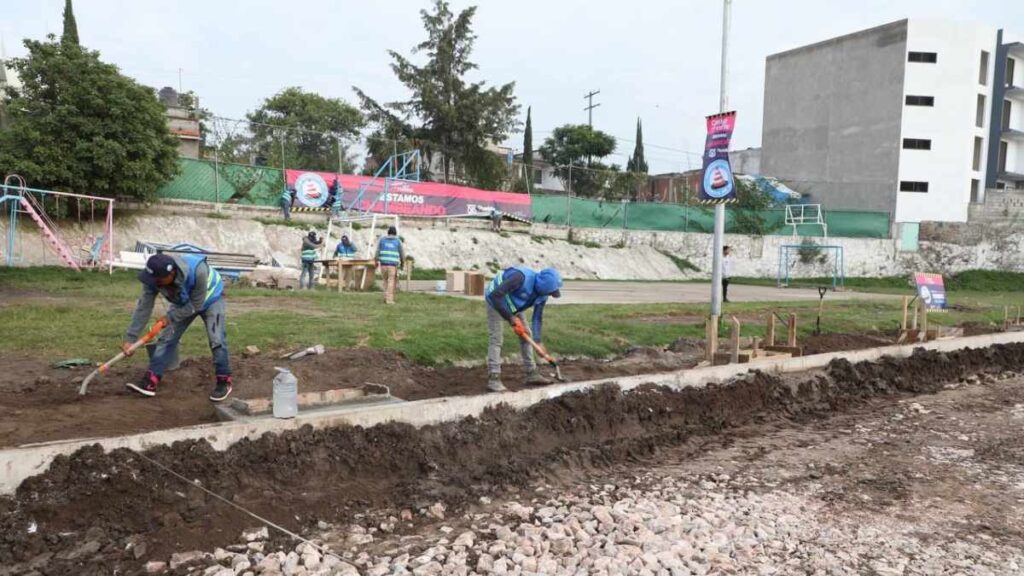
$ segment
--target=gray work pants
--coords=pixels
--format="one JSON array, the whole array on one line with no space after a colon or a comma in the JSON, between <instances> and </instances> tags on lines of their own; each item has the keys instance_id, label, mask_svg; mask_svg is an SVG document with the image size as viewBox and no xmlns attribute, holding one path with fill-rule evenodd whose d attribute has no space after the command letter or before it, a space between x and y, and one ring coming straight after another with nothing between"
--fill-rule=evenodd
<instances>
[{"instance_id":1,"label":"gray work pants","mask_svg":"<svg viewBox=\"0 0 1024 576\"><path fill-rule=\"evenodd\" d=\"M229 361L229 354L226 335L226 316L224 298L220 298L209 306L206 310L175 323L164 329L157 341L155 349L149 363L149 369L160 378L177 355L179 342L184 333L196 318L202 318L205 325L209 346L213 356L215 375L220 376L227 376L232 374Z\"/></svg>"},{"instance_id":2,"label":"gray work pants","mask_svg":"<svg viewBox=\"0 0 1024 576\"><path fill-rule=\"evenodd\" d=\"M503 331L506 324L504 319L491 305L487 304L488 334L488 353L487 362L489 374L500 374L501 370L502 358ZM518 338L524 369L528 375L536 371L536 365L534 360L532 347L525 341ZM522 321L529 332L529 327L523 314L519 312L516 316Z\"/></svg>"}]
</instances>

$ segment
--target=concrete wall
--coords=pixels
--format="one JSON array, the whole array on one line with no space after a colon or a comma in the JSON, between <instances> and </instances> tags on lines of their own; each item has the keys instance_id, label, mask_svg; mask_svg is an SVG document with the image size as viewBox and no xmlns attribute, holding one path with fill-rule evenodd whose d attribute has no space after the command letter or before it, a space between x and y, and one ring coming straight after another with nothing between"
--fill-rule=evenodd
<instances>
[{"instance_id":1,"label":"concrete wall","mask_svg":"<svg viewBox=\"0 0 1024 576\"><path fill-rule=\"evenodd\" d=\"M766 63L762 156L762 173L781 179L797 191L811 196L811 202L823 204L826 210L849 209L893 211L898 167L907 27L905 20L770 56Z\"/></svg>"},{"instance_id":2,"label":"concrete wall","mask_svg":"<svg viewBox=\"0 0 1024 576\"><path fill-rule=\"evenodd\" d=\"M403 220L399 231L418 268L493 270L519 264L558 267L567 278L661 280L703 278L710 276L712 238L711 234L575 228L572 243L568 242L568 228L547 225L517 226L502 235L489 231L484 221ZM948 273L974 268L1024 271L1024 231L1013 222L984 225L984 233L969 234L961 229L945 235L931 232L914 252L900 252L894 239L831 238L814 242L843 247L846 276L892 276L923 270ZM207 213L187 213L178 205L172 212L159 209L115 220L115 242L118 250L132 250L137 240L171 243L189 242L217 251L251 253L268 262L273 258L287 266L297 267L301 240L308 228L261 224L243 210L227 219L210 217ZM733 275L776 278L779 266L779 246L799 244L802 239L785 236L757 237L727 234L726 243L734 248ZM20 265L57 265L56 259L30 224L24 223L19 228ZM829 276L832 257L814 257L805 262L792 259L790 275L794 277ZM385 230L363 229L351 232L361 256ZM87 246L86 236L99 230L65 225L65 236L79 239L74 246ZM682 272L665 253L689 260L699 270ZM341 235L335 231L332 246ZM324 233L321 215L319 230Z\"/></svg>"},{"instance_id":3,"label":"concrete wall","mask_svg":"<svg viewBox=\"0 0 1024 576\"><path fill-rule=\"evenodd\" d=\"M911 19L908 26L907 51L937 52L937 63L907 62L903 94L935 97L934 106L903 106L901 138L926 139L931 141L931 150L900 149L899 180L928 182L928 192L897 192L895 222L947 221L966 222L971 198L971 180L978 180L979 196L984 193L988 145L988 107L992 105L995 62L996 30L990 27L946 21ZM985 97L986 106L982 127L975 125L978 95ZM978 171L972 168L975 138L982 138L981 154ZM989 53L984 85L979 80L982 50Z\"/></svg>"}]
</instances>

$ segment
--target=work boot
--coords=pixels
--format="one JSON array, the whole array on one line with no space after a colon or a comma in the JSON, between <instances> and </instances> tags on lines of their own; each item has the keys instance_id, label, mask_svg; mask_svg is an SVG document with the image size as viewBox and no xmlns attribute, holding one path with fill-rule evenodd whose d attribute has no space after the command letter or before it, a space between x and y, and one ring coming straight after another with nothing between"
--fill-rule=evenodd
<instances>
[{"instance_id":1,"label":"work boot","mask_svg":"<svg viewBox=\"0 0 1024 576\"><path fill-rule=\"evenodd\" d=\"M493 392L504 392L509 390L503 385L499 373L491 373L488 379L487 390Z\"/></svg>"},{"instance_id":2,"label":"work boot","mask_svg":"<svg viewBox=\"0 0 1024 576\"><path fill-rule=\"evenodd\" d=\"M126 387L146 397L151 397L155 396L157 387L160 381L160 377L150 370L147 370L138 383L127 383Z\"/></svg>"},{"instance_id":3,"label":"work boot","mask_svg":"<svg viewBox=\"0 0 1024 576\"><path fill-rule=\"evenodd\" d=\"M528 372L526 380L526 385L534 385L536 386L549 385L553 383L553 380L542 375L536 370Z\"/></svg>"},{"instance_id":4,"label":"work boot","mask_svg":"<svg viewBox=\"0 0 1024 576\"><path fill-rule=\"evenodd\" d=\"M232 393L232 376L228 375L216 375L216 384L209 398L212 402L219 402L224 400Z\"/></svg>"}]
</instances>

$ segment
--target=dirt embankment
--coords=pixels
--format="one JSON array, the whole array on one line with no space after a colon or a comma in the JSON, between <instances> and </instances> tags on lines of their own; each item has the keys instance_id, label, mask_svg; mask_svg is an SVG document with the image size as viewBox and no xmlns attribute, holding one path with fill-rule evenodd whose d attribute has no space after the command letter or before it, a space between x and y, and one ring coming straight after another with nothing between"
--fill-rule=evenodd
<instances>
[{"instance_id":1,"label":"dirt embankment","mask_svg":"<svg viewBox=\"0 0 1024 576\"><path fill-rule=\"evenodd\" d=\"M650 386L625 395L612 387L558 397L519 412L502 407L459 422L417 429L399 423L366 428L305 429L238 443L224 452L215 452L204 442L182 442L148 451L145 455L244 507L291 528L300 529L322 519L337 521L371 509L421 508L437 500L456 507L480 496L523 484L540 473L647 458L664 446L682 445L692 438L723 433L735 426L782 419L802 420L828 414L874 396L931 392L971 374L1017 370L1024 366L1024 344L942 353L919 350L911 358L856 364L836 360L824 372L780 378L755 372L730 384L674 391ZM107 454L93 447L56 460L46 473L23 482L14 499L0 501L0 566L36 559L48 574L101 574L133 572L149 557L164 558L171 552L234 543L242 529L256 521L195 490L126 449ZM146 549L136 558L139 543Z\"/></svg>"}]
</instances>

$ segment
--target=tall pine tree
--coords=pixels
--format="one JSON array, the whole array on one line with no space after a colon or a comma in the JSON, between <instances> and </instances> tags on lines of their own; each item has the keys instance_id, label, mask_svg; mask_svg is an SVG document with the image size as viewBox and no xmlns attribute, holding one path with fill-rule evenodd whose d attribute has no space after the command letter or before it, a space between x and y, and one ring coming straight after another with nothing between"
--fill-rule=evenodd
<instances>
[{"instance_id":1,"label":"tall pine tree","mask_svg":"<svg viewBox=\"0 0 1024 576\"><path fill-rule=\"evenodd\" d=\"M531 115L532 107L528 107L527 118L525 124L523 146L523 161L525 168L525 177L528 182L532 182L533 178L532 170L533 166L532 127Z\"/></svg>"},{"instance_id":2,"label":"tall pine tree","mask_svg":"<svg viewBox=\"0 0 1024 576\"><path fill-rule=\"evenodd\" d=\"M627 171L646 174L648 171L648 166L645 160L642 136L642 127L640 119L638 118L636 134L635 148L632 156L627 162Z\"/></svg>"},{"instance_id":3,"label":"tall pine tree","mask_svg":"<svg viewBox=\"0 0 1024 576\"><path fill-rule=\"evenodd\" d=\"M80 46L77 25L72 6L72 0L66 0L63 16L63 33L61 39L61 43L66 46Z\"/></svg>"}]
</instances>

